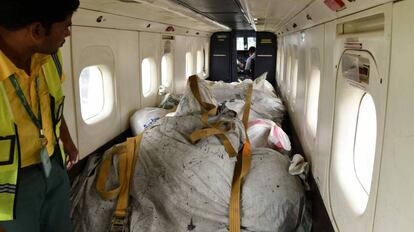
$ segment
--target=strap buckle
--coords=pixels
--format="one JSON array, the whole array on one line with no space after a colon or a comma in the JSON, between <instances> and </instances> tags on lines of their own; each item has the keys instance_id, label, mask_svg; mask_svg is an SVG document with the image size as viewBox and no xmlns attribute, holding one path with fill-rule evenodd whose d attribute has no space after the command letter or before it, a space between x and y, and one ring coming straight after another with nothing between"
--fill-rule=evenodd
<instances>
[{"instance_id":1,"label":"strap buckle","mask_svg":"<svg viewBox=\"0 0 414 232\"><path fill-rule=\"evenodd\" d=\"M128 226L129 222L128 217L122 217L114 215L113 215L110 227L109 232L129 232L129 228Z\"/></svg>"}]
</instances>

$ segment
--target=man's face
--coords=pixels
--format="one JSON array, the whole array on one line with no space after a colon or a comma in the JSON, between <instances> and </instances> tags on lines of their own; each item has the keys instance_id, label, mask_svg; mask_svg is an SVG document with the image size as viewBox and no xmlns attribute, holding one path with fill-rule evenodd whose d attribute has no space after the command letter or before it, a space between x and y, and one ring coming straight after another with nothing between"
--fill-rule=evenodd
<instances>
[{"instance_id":1,"label":"man's face","mask_svg":"<svg viewBox=\"0 0 414 232\"><path fill-rule=\"evenodd\" d=\"M39 47L39 51L38 52L46 54L52 54L57 52L60 47L62 47L65 42L65 38L71 34L69 28L71 25L71 20L72 16L70 15L63 21L52 24L51 28L48 34L45 34L44 38L42 42Z\"/></svg>"}]
</instances>

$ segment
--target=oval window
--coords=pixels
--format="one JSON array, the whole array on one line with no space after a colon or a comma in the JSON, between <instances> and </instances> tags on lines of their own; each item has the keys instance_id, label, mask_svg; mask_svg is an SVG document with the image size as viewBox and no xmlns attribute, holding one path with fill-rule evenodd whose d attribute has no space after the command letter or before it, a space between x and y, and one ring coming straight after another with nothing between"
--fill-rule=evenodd
<instances>
[{"instance_id":1,"label":"oval window","mask_svg":"<svg viewBox=\"0 0 414 232\"><path fill-rule=\"evenodd\" d=\"M172 71L173 73L172 66L172 55L169 53L163 56L161 60L161 85L165 86L166 87L170 87L170 86L172 82Z\"/></svg>"},{"instance_id":2,"label":"oval window","mask_svg":"<svg viewBox=\"0 0 414 232\"><path fill-rule=\"evenodd\" d=\"M104 84L103 75L101 69L97 66L90 66L83 69L80 74L79 83L80 94L81 110L82 120L87 121L99 115L103 111L104 107L105 98L104 91Z\"/></svg>"},{"instance_id":3,"label":"oval window","mask_svg":"<svg viewBox=\"0 0 414 232\"><path fill-rule=\"evenodd\" d=\"M152 71L151 62L149 58L145 58L142 62L141 67L141 73L142 89L142 93L144 97L147 97L151 92L152 82L151 84Z\"/></svg>"},{"instance_id":4,"label":"oval window","mask_svg":"<svg viewBox=\"0 0 414 232\"><path fill-rule=\"evenodd\" d=\"M306 109L306 113L307 123L313 137L317 136L316 135L318 116L318 105L319 101L320 83L320 79L321 73L320 68L320 61L319 50L315 48L311 48L311 70L308 87L307 102Z\"/></svg>"},{"instance_id":5,"label":"oval window","mask_svg":"<svg viewBox=\"0 0 414 232\"><path fill-rule=\"evenodd\" d=\"M377 127L377 122L375 105L373 100L370 94L366 93L363 97L360 104L356 128L356 131L354 147L354 157L353 164L354 162L355 173L360 184L366 194L368 198L370 192L373 170L375 154L376 143Z\"/></svg>"},{"instance_id":6,"label":"oval window","mask_svg":"<svg viewBox=\"0 0 414 232\"><path fill-rule=\"evenodd\" d=\"M201 51L199 51L201 50L197 51L197 73L201 73L203 72L203 68L204 64L203 55Z\"/></svg>"},{"instance_id":7,"label":"oval window","mask_svg":"<svg viewBox=\"0 0 414 232\"><path fill-rule=\"evenodd\" d=\"M190 77L193 73L193 58L191 52L187 52L186 55L186 61L185 59L186 63L186 78Z\"/></svg>"}]
</instances>

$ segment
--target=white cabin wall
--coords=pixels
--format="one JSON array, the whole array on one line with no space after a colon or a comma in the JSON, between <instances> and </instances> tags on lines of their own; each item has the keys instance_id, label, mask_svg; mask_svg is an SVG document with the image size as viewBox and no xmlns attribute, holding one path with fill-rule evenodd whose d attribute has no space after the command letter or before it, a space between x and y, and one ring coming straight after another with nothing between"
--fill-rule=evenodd
<instances>
[{"instance_id":1,"label":"white cabin wall","mask_svg":"<svg viewBox=\"0 0 414 232\"><path fill-rule=\"evenodd\" d=\"M367 34L368 38L372 37L373 44L361 36L364 48L374 51L374 56L378 58L377 63L383 78L383 85L388 85L388 67L391 60L390 82L387 103L383 101L377 105L379 111L387 105L387 109L385 117L385 132L382 133L384 120L380 112L378 130L380 130L377 144L383 144L377 146L378 151L373 173L372 188L367 211L358 220L364 219L368 231L411 231L414 226L414 218L410 212L414 206L414 187L407 179L411 176L412 150L414 142L411 138L414 130L412 123L413 112L410 101L414 98L413 93L414 83L410 77L411 58L414 51L412 44L414 37L414 28L410 22L414 19L411 13L414 9L414 2L406 0L393 3L386 1L359 1L348 3L346 10L338 12L332 12L320 1L316 1L282 27L275 33L279 35L278 40L277 82L283 98L286 102L291 120L304 149L305 155L312 165L311 169L329 215L336 231L349 231L350 225L340 228L336 227L334 218L332 214L329 188L330 162L331 156L336 86L336 73L339 56L344 43L335 45L337 36L337 24L345 20L372 15L376 12L385 12L385 19L384 44L378 47L376 35ZM308 89L310 72L309 51L313 47L319 49L321 57L321 70L317 130L316 137L313 141L306 127L306 112L307 92L303 95L302 77L306 80L306 92ZM296 98L292 98L294 74L295 46L302 32L305 36L305 44L299 43L299 63L306 58L306 74L301 74L299 65ZM391 59L387 55L390 48L387 44L392 40L391 51ZM311 20L302 20L309 14L313 16ZM345 215L336 215L337 219L344 220ZM305 54L301 53L302 46L306 50ZM292 27L293 23L299 24L296 28ZM389 8L394 8L391 15Z\"/></svg>"},{"instance_id":2,"label":"white cabin wall","mask_svg":"<svg viewBox=\"0 0 414 232\"><path fill-rule=\"evenodd\" d=\"M137 41L138 37L136 32L126 31L119 31L111 29L90 28L73 26L72 31L73 82L76 110L76 121L78 132L78 147L81 152L81 157L93 151L122 132L125 127L125 121L128 121L127 117L128 107L138 108L139 102L139 95L131 91L130 96L126 96L125 92L118 89L123 86L124 81L128 81L129 75L124 72L130 70L135 73L136 62L123 55L123 51L130 51L137 48L136 44L125 41ZM95 65L105 65L110 76L111 82L108 90L104 95L111 94L109 102L112 108L105 117L97 121L89 123L83 120L82 115L80 101L80 90L79 77L82 70L87 67ZM138 82L129 83L138 89ZM128 98L131 98L130 102Z\"/></svg>"},{"instance_id":3,"label":"white cabin wall","mask_svg":"<svg viewBox=\"0 0 414 232\"><path fill-rule=\"evenodd\" d=\"M75 103L74 95L73 78L72 70L71 47L71 38L68 38L61 49L62 54L62 58L64 62L63 65L63 70L65 74L65 79L63 83L63 90L65 94L64 117L70 134L74 143L78 148L78 135L77 131Z\"/></svg>"},{"instance_id":4,"label":"white cabin wall","mask_svg":"<svg viewBox=\"0 0 414 232\"><path fill-rule=\"evenodd\" d=\"M155 67L152 67L151 74L150 82L151 82L150 92L147 96L142 93L142 88L138 89L141 93L141 107L155 106L158 102L158 88L160 84L160 78L161 73L160 72L161 68L160 66L161 56L160 58L161 48L160 46L161 42L161 34L157 33L143 32L139 32L139 52L140 56L138 65L142 68L142 63L145 59L149 59ZM143 83L142 78L142 73L138 73L140 74L141 87Z\"/></svg>"},{"instance_id":5,"label":"white cabin wall","mask_svg":"<svg viewBox=\"0 0 414 232\"><path fill-rule=\"evenodd\" d=\"M152 22L126 17L81 9L73 17L72 35L61 49L64 63L64 69L66 76L64 87L66 98L64 114L72 137L80 152L81 158L83 158L118 135L129 127L129 117L138 109L145 106L156 106L161 99L158 95L158 89L161 77L161 59L164 51L162 35L169 35L175 37L172 41L173 63L173 77L172 90L176 93L183 93L186 85L185 70L185 53L189 47L193 54L193 70L196 70L196 51L206 47L206 55L208 59L209 37L211 33L185 28L175 27L175 32L164 32L168 25L156 22ZM82 120L79 91L79 76L83 68L92 65L98 65L103 63L109 63L113 79L114 104L112 112L105 118L100 121L89 124ZM154 81L155 85L153 94L146 98L142 96L141 69L141 61L146 57L153 57L156 73ZM100 23L96 19L103 15L103 19ZM191 46L187 47L187 41Z\"/></svg>"},{"instance_id":6,"label":"white cabin wall","mask_svg":"<svg viewBox=\"0 0 414 232\"><path fill-rule=\"evenodd\" d=\"M185 60L186 50L186 37L184 36L175 36L176 46L174 61L175 66L174 73L175 89L175 93L180 94L184 93L186 84L185 70L186 66Z\"/></svg>"},{"instance_id":7,"label":"white cabin wall","mask_svg":"<svg viewBox=\"0 0 414 232\"><path fill-rule=\"evenodd\" d=\"M414 9L414 1L408 1L395 2L393 9L393 15L390 75L386 118L385 133L383 144L383 152L376 211L374 227L374 231L412 231L414 227L414 218L413 214L414 202L414 187L412 179L412 174L414 159L413 153L414 137L414 125L413 121L414 109L413 98L414 100L414 81L413 77L414 29L413 23L414 17L412 13Z\"/></svg>"},{"instance_id":8,"label":"white cabin wall","mask_svg":"<svg viewBox=\"0 0 414 232\"><path fill-rule=\"evenodd\" d=\"M280 68L278 77L278 84L284 97L290 117L296 132L302 144L307 159L311 164L313 174L323 197L325 194L327 176L326 172L327 168L327 162L329 158L331 138L334 91L334 87L333 60L333 42L336 28L334 24L330 23L325 25L323 24L300 32L296 32L284 37L279 38L279 44L280 58L278 65ZM318 107L318 116L316 124L316 136L310 129L306 118L310 80L312 72L312 66L318 66L320 73L320 88L318 100L319 105L324 107ZM329 38L325 42L325 37ZM314 60L319 57L317 62Z\"/></svg>"},{"instance_id":9,"label":"white cabin wall","mask_svg":"<svg viewBox=\"0 0 414 232\"><path fill-rule=\"evenodd\" d=\"M332 138L333 116L334 106L335 86L336 82L335 77L335 73L333 57L333 52L336 27L336 23L335 22L330 22L324 25L325 28L324 33L324 61L323 73L321 76L319 100L318 118L318 122L316 143L315 159L317 160L314 164L312 170L314 177L326 206L328 207L328 187L327 189L328 181L328 164L330 157Z\"/></svg>"},{"instance_id":10,"label":"white cabin wall","mask_svg":"<svg viewBox=\"0 0 414 232\"><path fill-rule=\"evenodd\" d=\"M205 62L205 78L208 78L209 76L209 68L210 62L209 64L210 50L210 38L204 38L203 45L205 53L205 58L204 56Z\"/></svg>"}]
</instances>

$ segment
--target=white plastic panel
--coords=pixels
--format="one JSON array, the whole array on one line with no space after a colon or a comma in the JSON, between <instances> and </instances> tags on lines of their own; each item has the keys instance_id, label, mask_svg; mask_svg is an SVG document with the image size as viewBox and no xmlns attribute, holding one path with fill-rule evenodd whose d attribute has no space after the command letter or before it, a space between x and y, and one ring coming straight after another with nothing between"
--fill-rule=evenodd
<instances>
[{"instance_id":1,"label":"white plastic panel","mask_svg":"<svg viewBox=\"0 0 414 232\"><path fill-rule=\"evenodd\" d=\"M395 3L393 9L392 32L392 45L390 75L387 110L387 119L385 127L384 144L377 203L375 218L374 231L381 232L395 231L396 232L406 232L413 231L414 225L414 218L413 214L414 204L414 187L412 178L414 158L413 154L414 134L414 125L413 121L414 109L413 101L414 97L413 59L414 47L414 29L413 25L414 17L413 13L414 9L414 1L407 0Z\"/></svg>"},{"instance_id":2,"label":"white plastic panel","mask_svg":"<svg viewBox=\"0 0 414 232\"><path fill-rule=\"evenodd\" d=\"M130 74L136 70L125 54L128 50L131 54L137 51L137 47L133 45L137 40L137 33L131 32L125 32L117 30L88 28L74 26L72 30L73 68L74 79L73 81L76 104L76 112L78 135L78 147L82 158L122 132L126 128L129 117L128 112L132 106L135 109L139 107L139 96L136 91L132 91L128 88L123 88L122 92L118 91L117 87L125 87L121 83L127 83L130 77L121 71L130 70ZM83 68L95 65L103 65L107 68L112 80L112 86L109 86L116 98L113 99L112 111L104 118L92 124L86 124L82 119L80 107L79 84L79 75ZM131 79L130 86L136 85L138 90L138 82ZM122 121L126 122L124 127ZM128 93L131 96L124 96ZM116 86L118 82L121 86ZM124 102L125 98L129 100Z\"/></svg>"},{"instance_id":3,"label":"white plastic panel","mask_svg":"<svg viewBox=\"0 0 414 232\"><path fill-rule=\"evenodd\" d=\"M121 115L121 131L125 131L129 126L129 119L135 111L141 107L140 102L140 95L139 91L140 87L139 79L137 78L140 72L139 65L136 64L139 59L139 55L138 32L128 31L116 31L118 38L117 41L116 73L117 101L118 101Z\"/></svg>"},{"instance_id":4,"label":"white plastic panel","mask_svg":"<svg viewBox=\"0 0 414 232\"><path fill-rule=\"evenodd\" d=\"M75 97L73 83L72 67L71 52L71 43L72 37L68 37L64 45L61 49L62 56L63 62L63 69L65 76L65 80L63 84L63 88L65 96L64 111L64 117L70 133L72 139L75 145L78 147L78 139L76 125Z\"/></svg>"},{"instance_id":5,"label":"white plastic panel","mask_svg":"<svg viewBox=\"0 0 414 232\"><path fill-rule=\"evenodd\" d=\"M278 51L280 51L279 59L278 64L279 62L278 75L278 86L281 92L282 96L284 96L284 87L285 71L286 57L285 38L287 37L281 37L279 38L278 39Z\"/></svg>"},{"instance_id":6,"label":"white plastic panel","mask_svg":"<svg viewBox=\"0 0 414 232\"><path fill-rule=\"evenodd\" d=\"M276 50L277 48L276 67L276 86L280 88L281 88L281 72L282 62L283 44L282 46L283 37L279 37L277 40L277 45Z\"/></svg>"},{"instance_id":7,"label":"white plastic panel","mask_svg":"<svg viewBox=\"0 0 414 232\"><path fill-rule=\"evenodd\" d=\"M166 89L170 92L174 92L175 81L174 74L174 69L175 65L174 60L175 52L176 40L174 35L173 40L167 39L161 39L161 47L160 51L161 63L161 70L160 74L161 82L159 83L163 84L162 81L163 70L162 69L162 62L163 57L165 58L166 66L164 71L166 72L165 74L166 82L168 82L164 84L167 84Z\"/></svg>"},{"instance_id":8,"label":"white plastic panel","mask_svg":"<svg viewBox=\"0 0 414 232\"><path fill-rule=\"evenodd\" d=\"M187 36L186 39L186 79L187 78L192 75L195 74L197 74L197 50L201 48L201 45L199 46L198 40L194 37ZM187 64L187 54L189 55L190 59ZM189 64L189 67L187 67L188 66Z\"/></svg>"},{"instance_id":9,"label":"white plastic panel","mask_svg":"<svg viewBox=\"0 0 414 232\"><path fill-rule=\"evenodd\" d=\"M143 107L152 106L156 106L158 102L158 88L160 84L160 64L161 60L160 56L161 46L160 48L161 42L161 36L160 34L144 32L139 32L139 51L140 56L139 61L135 63L137 66L141 66L143 60L148 59L152 60L155 67L151 70L153 74L150 79L151 83L150 92L144 96L141 92L141 106ZM142 80L141 73L140 71L139 76L137 74L137 79Z\"/></svg>"},{"instance_id":10,"label":"white plastic panel","mask_svg":"<svg viewBox=\"0 0 414 232\"><path fill-rule=\"evenodd\" d=\"M302 76L305 81L300 82L300 90L298 97L300 100L300 109L302 115L301 126L303 132L301 138L303 149L308 155L312 164L312 171L317 182L323 168L319 166L319 162L318 160L320 156L316 149L317 132L319 105L320 82L324 74L324 66L323 68L324 60L324 25L321 25L302 32L301 34L302 48L305 52L300 56L305 64L305 72ZM313 110L312 115L312 122L309 121L309 114L311 114L310 110ZM311 107L316 107L315 109L311 109ZM314 76L318 74L320 76ZM329 96L332 98L335 96Z\"/></svg>"},{"instance_id":11,"label":"white plastic panel","mask_svg":"<svg viewBox=\"0 0 414 232\"><path fill-rule=\"evenodd\" d=\"M329 190L331 210L334 220L334 225L340 231L372 231L377 193L379 170L381 162L383 133L384 129L388 79L388 68L390 41L391 5L386 5L339 20L338 23L378 14L383 13L385 17L384 31L366 34L353 34L346 36L338 36L335 43L335 61L337 65L337 77L333 139L329 178ZM375 153L372 175L371 188L366 206L363 200L354 169L355 157L354 147L358 116L360 116L359 107L364 93L369 93L372 97L376 109L377 127ZM340 62L343 51L359 59L368 60L370 77L367 83L362 82L356 87L344 78L347 72L343 72ZM362 50L344 49L345 43L349 46L349 38L361 44Z\"/></svg>"},{"instance_id":12,"label":"white plastic panel","mask_svg":"<svg viewBox=\"0 0 414 232\"><path fill-rule=\"evenodd\" d=\"M209 64L210 54L209 56L210 50L210 40L209 38L205 38L203 41L203 46L205 58L204 57L205 63L205 72L204 76L205 78L209 77Z\"/></svg>"},{"instance_id":13,"label":"white plastic panel","mask_svg":"<svg viewBox=\"0 0 414 232\"><path fill-rule=\"evenodd\" d=\"M319 101L318 120L316 146L315 156L312 155L313 159L313 165L312 170L314 177L327 209L329 209L329 198L327 185L328 177L328 170L332 139L333 115L335 95L335 82L336 84L334 68L335 65L333 59L334 55L333 51L336 29L336 22L331 22L324 25L325 29L324 38L324 63L323 72L321 76Z\"/></svg>"},{"instance_id":14,"label":"white plastic panel","mask_svg":"<svg viewBox=\"0 0 414 232\"><path fill-rule=\"evenodd\" d=\"M195 74L194 65L194 53L191 51L187 51L185 57L185 76L187 80L191 75Z\"/></svg>"},{"instance_id":15,"label":"white plastic panel","mask_svg":"<svg viewBox=\"0 0 414 232\"><path fill-rule=\"evenodd\" d=\"M299 31L318 25L322 23L326 23L332 20L339 18L371 8L389 2L393 2L390 0L367 0L347 1L343 0L346 6L344 9L337 12L330 9L324 4L324 0L318 0L312 2L308 7L296 15L283 25L278 25L277 29L275 30L277 35L284 35Z\"/></svg>"},{"instance_id":16,"label":"white plastic panel","mask_svg":"<svg viewBox=\"0 0 414 232\"><path fill-rule=\"evenodd\" d=\"M145 31L150 32L165 33L166 28L172 25L171 22L161 23L159 22L166 22L159 19L152 22L151 18L145 19L142 17L136 17L137 15L141 16L136 10L135 8L134 17L129 16L113 12L118 10L111 8L117 5L125 4L120 1L107 5L107 9L95 11L94 8L100 8L104 5L101 0L96 0L95 7L91 6L87 8L80 8L76 11L72 20L74 25L79 26L83 26L107 28L115 28L123 30ZM190 27L173 25L174 27L174 34L200 36L211 36L211 31L220 30L227 30L220 27L209 27L189 29ZM161 10L157 9L157 13L166 12ZM132 10L127 5L127 11ZM142 10L142 5L137 9ZM80 4L84 4L82 0ZM183 21L188 21L189 21L184 19Z\"/></svg>"},{"instance_id":17,"label":"white plastic panel","mask_svg":"<svg viewBox=\"0 0 414 232\"><path fill-rule=\"evenodd\" d=\"M185 90L186 83L185 70L185 64L186 44L186 37L182 36L175 36L176 43L174 59L174 75L175 89L175 93L179 94L183 94Z\"/></svg>"},{"instance_id":18,"label":"white plastic panel","mask_svg":"<svg viewBox=\"0 0 414 232\"><path fill-rule=\"evenodd\" d=\"M304 48L301 43L300 38L300 33L295 33L288 36L285 41L285 48L287 51L285 59L286 59L285 74L283 82L284 84L285 99L288 107L289 113L290 118L299 137L301 137L302 132L301 123L303 116L304 92L305 81L304 64L305 60L304 53Z\"/></svg>"},{"instance_id":19,"label":"white plastic panel","mask_svg":"<svg viewBox=\"0 0 414 232\"><path fill-rule=\"evenodd\" d=\"M174 65L173 61L174 61L173 57L173 53L165 53L167 54L163 54L161 60L161 85L167 89L173 89L173 65Z\"/></svg>"}]
</instances>

